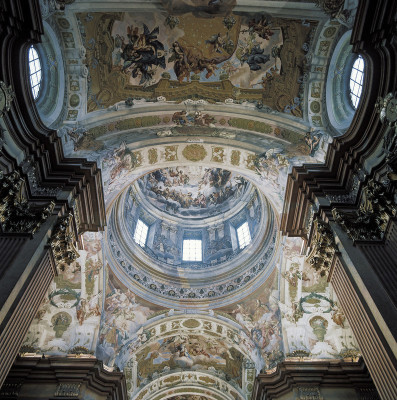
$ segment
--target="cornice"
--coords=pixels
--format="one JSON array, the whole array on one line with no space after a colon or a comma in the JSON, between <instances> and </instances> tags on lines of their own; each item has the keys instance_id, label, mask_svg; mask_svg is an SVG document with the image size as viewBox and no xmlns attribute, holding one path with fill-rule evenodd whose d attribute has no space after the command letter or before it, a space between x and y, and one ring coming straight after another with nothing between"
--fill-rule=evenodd
<instances>
[{"instance_id":1,"label":"cornice","mask_svg":"<svg viewBox=\"0 0 397 400\"><path fill-rule=\"evenodd\" d=\"M77 201L80 215L80 232L91 230L102 230L105 225L105 212L101 173L95 162L90 162L82 158L66 158L63 153L61 139L57 137L57 132L44 126L35 107L29 84L29 78L27 68L27 51L30 44L39 42L43 32L43 28L38 0L3 0L1 21L4 29L0 30L0 80L15 93L15 98L11 103L9 111L4 114L3 119L7 130L15 146L23 153L25 160L29 159L36 171L36 183L43 187L51 189L60 189L61 194L57 196L51 196L58 206L69 208L73 206L73 201ZM30 193L30 197L34 197L38 193Z\"/></svg>"},{"instance_id":2,"label":"cornice","mask_svg":"<svg viewBox=\"0 0 397 400\"><path fill-rule=\"evenodd\" d=\"M18 357L12 367L4 384L4 386L16 384L27 385L32 384L37 385L41 383L52 384L70 383L75 384L86 384L91 389L102 395L106 395L107 399L118 400L127 399L127 394L125 377L122 372L110 372L104 369L102 362L92 356L87 358L83 357Z\"/></svg>"},{"instance_id":3,"label":"cornice","mask_svg":"<svg viewBox=\"0 0 397 400\"><path fill-rule=\"evenodd\" d=\"M363 160L373 155L383 139L385 129L380 122L376 109L377 97L384 97L387 93L395 91L395 74L397 54L397 48L395 38L396 26L397 4L392 1L373 2L366 0L360 2L351 40L355 51L360 53L364 58L366 66L364 88L359 107L347 132L342 136L334 139L329 146L324 165L316 165L306 164L301 167L294 167L288 178L281 227L283 233L292 236L308 237L304 227L304 222L307 218L307 212L313 205L316 210L330 210L331 205L326 195L343 195L348 193L355 174L363 170Z\"/></svg>"},{"instance_id":4,"label":"cornice","mask_svg":"<svg viewBox=\"0 0 397 400\"><path fill-rule=\"evenodd\" d=\"M354 362L339 360L296 361L285 361L279 364L275 372L268 374L259 374L255 380L252 399L264 399L269 400L276 399L294 389L300 386L323 387L349 387L357 389L364 388L373 389L374 385L362 358L358 362Z\"/></svg>"}]
</instances>

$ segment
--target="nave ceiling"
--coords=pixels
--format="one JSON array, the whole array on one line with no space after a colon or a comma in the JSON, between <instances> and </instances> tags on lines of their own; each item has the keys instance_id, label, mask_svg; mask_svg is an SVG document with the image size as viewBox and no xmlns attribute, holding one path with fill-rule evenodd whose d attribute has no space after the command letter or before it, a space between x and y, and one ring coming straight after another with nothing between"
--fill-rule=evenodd
<instances>
[{"instance_id":1,"label":"nave ceiling","mask_svg":"<svg viewBox=\"0 0 397 400\"><path fill-rule=\"evenodd\" d=\"M208 1L114 2L113 8L103 2L77 1L63 11L55 10L53 1L42 1L45 24L57 39L63 58L65 108L55 124L66 155L96 161L102 172L107 218L105 232L85 232L77 260L61 265L24 342L23 352L51 355L83 354L101 359L107 367L124 370L131 399L249 399L256 373L271 370L286 357L309 359L357 357L360 351L334 292L320 270L316 270L302 252L304 244L301 238L284 238L279 231L287 176L293 166L324 161L328 144L337 133L329 127L324 101L328 65L339 38L351 27L354 10L331 19L311 2L285 2L284 10L270 1L260 15L253 1ZM188 231L194 236L201 231L208 263L184 265L180 256L182 236ZM237 253L232 245L232 233L239 220L248 220L253 234L253 242ZM151 248L146 252L131 239L139 217L155 228ZM51 68L60 68L56 61Z\"/></svg>"}]
</instances>

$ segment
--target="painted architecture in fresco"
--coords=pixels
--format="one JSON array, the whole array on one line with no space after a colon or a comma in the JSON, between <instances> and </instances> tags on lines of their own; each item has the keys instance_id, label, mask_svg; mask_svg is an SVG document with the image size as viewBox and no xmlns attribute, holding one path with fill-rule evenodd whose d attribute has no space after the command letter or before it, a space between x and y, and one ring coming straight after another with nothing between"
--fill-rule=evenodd
<instances>
[{"instance_id":1,"label":"painted architecture in fresco","mask_svg":"<svg viewBox=\"0 0 397 400\"><path fill-rule=\"evenodd\" d=\"M130 399L147 400L161 386L171 388L166 397L173 400L206 400L212 387L233 399L249 399L256 373L274 369L285 358L329 359L359 356L358 346L331 286L305 259L301 239L283 238L279 230L287 177L293 166L323 162L330 138L320 117L325 69L342 24L322 18L295 19L275 15L235 11L236 1L162 0L162 9L157 12L80 12L53 17L60 30L64 48L84 53L83 72L70 69L67 84L72 92L65 124L57 129L66 155L94 160L101 167L108 223L104 233L84 233L78 259L69 265L62 265L35 318L23 345L26 352L94 355L108 367L125 371ZM202 260L184 263L182 244L185 239L201 240ZM176 387L192 377L203 386L194 393L177 392ZM145 224L148 232L142 246L133 241L138 220ZM246 222L251 240L243 247L237 231ZM73 55L66 63L73 66L79 57ZM315 66L309 63L316 56L320 60Z\"/></svg>"},{"instance_id":2,"label":"painted architecture in fresco","mask_svg":"<svg viewBox=\"0 0 397 400\"><path fill-rule=\"evenodd\" d=\"M264 106L302 118L301 99L303 94L301 86L306 67L305 56L309 50L317 25L317 21L276 18L269 15L242 15L233 13L230 8L225 14L201 12L180 12L175 15L160 13L134 15L125 13L105 14L89 13L77 15L84 46L87 50L87 58L90 77L90 88L88 102L89 111L103 108L130 97L151 100L163 96L170 101L191 98L191 91L195 89L197 97L223 102L226 98L255 101L260 106ZM100 43L100 54L95 50Z\"/></svg>"}]
</instances>

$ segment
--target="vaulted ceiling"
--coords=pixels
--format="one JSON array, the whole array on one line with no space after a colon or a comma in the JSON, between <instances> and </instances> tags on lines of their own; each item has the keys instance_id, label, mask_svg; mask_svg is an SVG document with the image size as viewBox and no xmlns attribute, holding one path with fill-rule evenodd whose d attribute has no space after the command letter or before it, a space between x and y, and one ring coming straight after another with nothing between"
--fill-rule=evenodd
<instances>
[{"instance_id":1,"label":"vaulted ceiling","mask_svg":"<svg viewBox=\"0 0 397 400\"><path fill-rule=\"evenodd\" d=\"M333 20L311 1L286 2L241 0L92 1L75 1L60 12L52 1L41 1L47 36L60 48L51 65L48 51L45 65L61 75L65 106L51 125L57 128L66 155L94 160L101 166L107 214L107 227L103 233L85 233L77 261L63 267L55 279L25 339L26 353L38 351L48 354L92 353L109 367L125 370L130 397L140 399L177 398L242 399L249 398L256 372L273 369L284 357L339 358L360 352L331 286L305 259L303 240L282 237L279 229L287 175L295 165L323 162L329 140L339 132L330 126L325 99L329 64L339 39L351 28L355 3L347 1ZM203 262L185 264L181 258L182 239L201 237L204 250ZM249 225L253 242L243 249L239 248L234 229L246 220ZM152 236L145 246L140 246L132 239L138 219L145 221ZM38 99L37 105L44 118L46 111Z\"/></svg>"}]
</instances>

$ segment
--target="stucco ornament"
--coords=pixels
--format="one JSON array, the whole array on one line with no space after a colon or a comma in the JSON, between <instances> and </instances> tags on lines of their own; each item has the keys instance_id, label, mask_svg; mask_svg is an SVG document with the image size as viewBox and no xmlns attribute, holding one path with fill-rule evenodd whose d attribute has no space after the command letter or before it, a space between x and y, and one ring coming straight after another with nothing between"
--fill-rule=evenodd
<instances>
[{"instance_id":1,"label":"stucco ornament","mask_svg":"<svg viewBox=\"0 0 397 400\"><path fill-rule=\"evenodd\" d=\"M313 224L313 231L311 241L311 250L307 258L307 260L312 267L318 271L319 271L321 276L324 276L328 274L332 263L333 258L335 253L338 249L336 244L331 230L328 224L317 218Z\"/></svg>"},{"instance_id":2,"label":"stucco ornament","mask_svg":"<svg viewBox=\"0 0 397 400\"><path fill-rule=\"evenodd\" d=\"M185 147L182 153L187 160L197 162L197 161L201 161L206 157L207 153L205 149L202 145L194 144Z\"/></svg>"},{"instance_id":3,"label":"stucco ornament","mask_svg":"<svg viewBox=\"0 0 397 400\"><path fill-rule=\"evenodd\" d=\"M15 98L15 94L13 91L11 86L7 87L5 83L2 81L0 81L0 117L3 117L4 114L10 110L11 101Z\"/></svg>"}]
</instances>

